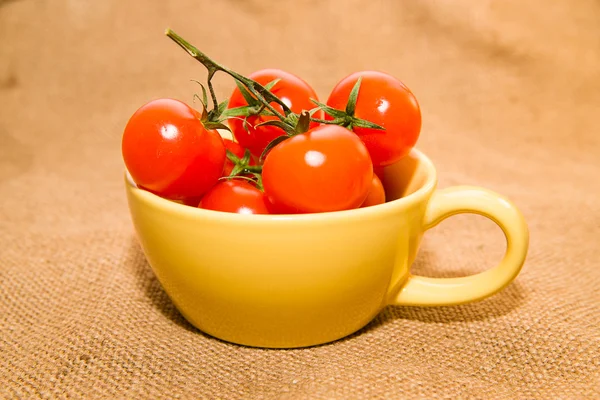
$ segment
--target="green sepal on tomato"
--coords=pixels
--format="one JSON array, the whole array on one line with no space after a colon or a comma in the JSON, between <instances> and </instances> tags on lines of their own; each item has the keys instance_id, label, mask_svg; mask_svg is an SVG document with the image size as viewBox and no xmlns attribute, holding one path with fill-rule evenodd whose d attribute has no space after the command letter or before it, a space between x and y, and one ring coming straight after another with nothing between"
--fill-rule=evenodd
<instances>
[{"instance_id":1,"label":"green sepal on tomato","mask_svg":"<svg viewBox=\"0 0 600 400\"><path fill-rule=\"evenodd\" d=\"M229 177L232 173L236 166L236 162L238 163L243 160L246 155L247 150L238 143L228 138L224 138L224 144L227 151L231 152L235 157L227 156L226 159L222 175L224 177ZM248 157L247 164L249 166L257 166L256 158L251 155Z\"/></svg>"},{"instance_id":2,"label":"green sepal on tomato","mask_svg":"<svg viewBox=\"0 0 600 400\"><path fill-rule=\"evenodd\" d=\"M338 116L348 113L353 117L371 122L383 128L379 129L350 124L349 128L359 136L368 149L375 167L387 166L396 162L409 153L416 143L419 137L421 128L421 114L419 104L410 89L399 80L388 74L376 71L364 71L351 74L340 81L331 92L326 104L333 109L331 114L326 112L325 119L331 121L337 119L345 121ZM356 103L349 106L351 92L360 79L360 86Z\"/></svg>"}]
</instances>

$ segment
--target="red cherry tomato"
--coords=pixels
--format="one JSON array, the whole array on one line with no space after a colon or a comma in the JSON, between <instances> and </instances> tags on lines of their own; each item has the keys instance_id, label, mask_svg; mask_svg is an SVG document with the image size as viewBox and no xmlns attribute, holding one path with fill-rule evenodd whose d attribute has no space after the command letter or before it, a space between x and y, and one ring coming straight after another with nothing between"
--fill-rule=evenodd
<instances>
[{"instance_id":1,"label":"red cherry tomato","mask_svg":"<svg viewBox=\"0 0 600 400\"><path fill-rule=\"evenodd\" d=\"M136 111L126 125L122 139L122 153L126 167L136 184L163 197L171 199L186 199L200 196L213 186L221 176L225 160L225 149L223 141L217 131L205 129L200 119L200 114L195 110L181 101L170 99L160 99L149 102Z\"/></svg>"},{"instance_id":2,"label":"red cherry tomato","mask_svg":"<svg viewBox=\"0 0 600 400\"><path fill-rule=\"evenodd\" d=\"M197 207L201 199L201 197L195 197L191 198L186 198L179 200L180 203L188 206Z\"/></svg>"},{"instance_id":3,"label":"red cherry tomato","mask_svg":"<svg viewBox=\"0 0 600 400\"><path fill-rule=\"evenodd\" d=\"M358 137L347 129L337 125L322 125L305 133L294 136L278 144L269 152L264 161L262 175L265 192L276 211L280 213L310 213L345 210L359 207L366 198L370 188L373 175L373 167L367 149Z\"/></svg>"},{"instance_id":4,"label":"red cherry tomato","mask_svg":"<svg viewBox=\"0 0 600 400\"><path fill-rule=\"evenodd\" d=\"M385 195L385 191L382 183L378 176L374 173L369 192L367 197L362 204L361 207L367 207L385 203L386 199Z\"/></svg>"},{"instance_id":5,"label":"red cherry tomato","mask_svg":"<svg viewBox=\"0 0 600 400\"><path fill-rule=\"evenodd\" d=\"M226 149L230 151L234 154L241 159L245 156L244 155L246 149L244 148L238 143L226 138L223 138ZM232 171L234 167L234 163L226 157L223 173L222 176L224 177L228 177ZM249 165L257 165L255 160L253 156L250 160Z\"/></svg>"},{"instance_id":6,"label":"red cherry tomato","mask_svg":"<svg viewBox=\"0 0 600 400\"><path fill-rule=\"evenodd\" d=\"M312 99L318 100L317 95L310 85L300 78L290 73L276 69L262 69L248 76L264 86L277 79L281 79L269 90L279 98L294 112L299 114L304 110L314 109L316 105L309 100ZM255 126L269 120L277 120L276 116L247 116L247 131L244 127L243 117L236 117L228 120L230 128L236 140L243 147L250 149L253 155L259 157L267 145L274 139L285 134L282 129L274 126ZM229 99L229 109L248 105L237 86ZM324 118L321 110L312 115L316 118ZM278 111L283 113L282 107L275 103L271 105ZM312 123L310 127L316 127L318 123Z\"/></svg>"},{"instance_id":7,"label":"red cherry tomato","mask_svg":"<svg viewBox=\"0 0 600 400\"><path fill-rule=\"evenodd\" d=\"M383 180L384 172L384 167L378 167L374 166L374 174L375 174L380 178L378 179Z\"/></svg>"},{"instance_id":8,"label":"red cherry tomato","mask_svg":"<svg viewBox=\"0 0 600 400\"><path fill-rule=\"evenodd\" d=\"M384 130L354 127L353 131L362 139L370 153L374 166L383 166L390 165L409 153L417 141L420 133L421 125L421 114L419 105L413 93L401 82L395 78L385 73L373 71L355 72L343 79L334 87L327 102L329 106L341 110L345 109L351 91L360 76L362 80L356 104L355 116L382 126ZM325 119L333 119L328 114Z\"/></svg>"},{"instance_id":9,"label":"red cherry tomato","mask_svg":"<svg viewBox=\"0 0 600 400\"><path fill-rule=\"evenodd\" d=\"M233 213L248 214L269 214L269 204L265 194L250 183L242 180L231 179L219 183L206 193L199 203L199 208Z\"/></svg>"}]
</instances>

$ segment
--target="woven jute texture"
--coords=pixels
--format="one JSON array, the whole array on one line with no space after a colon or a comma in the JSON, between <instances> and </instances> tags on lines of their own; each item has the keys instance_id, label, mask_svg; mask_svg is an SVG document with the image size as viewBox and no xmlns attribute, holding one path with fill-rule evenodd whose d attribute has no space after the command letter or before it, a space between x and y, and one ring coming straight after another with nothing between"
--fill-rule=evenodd
<instances>
[{"instance_id":1,"label":"woven jute texture","mask_svg":"<svg viewBox=\"0 0 600 400\"><path fill-rule=\"evenodd\" d=\"M409 1L379 0L295 1L233 0L222 1L0 0L0 398L249 398L338 399L361 398L600 399L600 177L600 3L596 1ZM244 74L266 67L278 67L304 77L324 100L335 82L355 70L375 69L389 72L404 81L416 94L423 111L423 131L417 146L432 158L439 172L440 188L460 184L481 185L506 195L523 211L531 231L530 253L517 280L498 295L474 304L442 308L388 307L367 327L346 339L313 348L285 350L247 348L213 339L195 329L177 312L152 273L136 241L124 194L120 138L127 119L142 104L157 97L173 97L190 102L198 87L189 79L205 80L205 70L162 34L169 26L222 63ZM498 226L480 216L454 216L426 234L413 272L436 277L461 276L490 268L502 258L506 243ZM219 75L215 87L220 98L229 95L233 82Z\"/></svg>"}]
</instances>

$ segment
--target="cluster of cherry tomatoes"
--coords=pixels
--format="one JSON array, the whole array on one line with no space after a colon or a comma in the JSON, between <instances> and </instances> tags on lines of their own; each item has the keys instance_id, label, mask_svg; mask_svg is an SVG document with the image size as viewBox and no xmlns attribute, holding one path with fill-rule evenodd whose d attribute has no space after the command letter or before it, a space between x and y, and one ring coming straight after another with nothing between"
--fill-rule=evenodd
<instances>
[{"instance_id":1,"label":"cluster of cherry tomatoes","mask_svg":"<svg viewBox=\"0 0 600 400\"><path fill-rule=\"evenodd\" d=\"M282 70L266 69L251 74L248 78L266 88L282 102L270 102L268 108L238 82L225 107L219 106L234 140L223 138L213 124L207 123L205 103L203 113L180 101L172 99L153 100L137 110L126 125L122 140L122 153L128 171L137 185L160 196L200 208L234 213L265 214L313 213L345 210L385 203L385 192L377 172L407 155L418 139L421 126L421 113L415 97L403 83L388 74L372 71L357 72L341 80L332 90L326 103L319 103L315 91L301 78ZM292 134L283 130L280 119L285 106L297 117L304 118L304 128Z\"/></svg>"}]
</instances>

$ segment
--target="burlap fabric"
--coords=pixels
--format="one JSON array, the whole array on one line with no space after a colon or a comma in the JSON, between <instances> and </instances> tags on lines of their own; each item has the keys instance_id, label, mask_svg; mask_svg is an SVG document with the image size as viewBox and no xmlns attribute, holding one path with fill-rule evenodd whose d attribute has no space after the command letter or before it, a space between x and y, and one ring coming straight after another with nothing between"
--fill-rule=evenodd
<instances>
[{"instance_id":1,"label":"burlap fabric","mask_svg":"<svg viewBox=\"0 0 600 400\"><path fill-rule=\"evenodd\" d=\"M410 398L579 399L600 397L599 261L597 248L600 237L600 128L600 3L592 0L479 2L395 1L143 1L3 0L0 9L0 398ZM132 111L151 98L170 96L190 101L197 88L190 78L206 78L203 69L163 35L164 28L171 27L223 63L245 74L262 67L279 67L305 77L324 99L337 80L354 70L378 69L390 72L411 87L421 103L424 121L420 146L438 166L441 188L456 184L482 185L509 196L523 211L531 230L531 248L525 267L515 283L496 296L476 304L439 308L387 308L371 325L347 339L314 348L291 350L252 349L225 343L202 334L189 325L173 307L150 270L134 237L123 190L120 134ZM499 229L489 221L475 216L455 216L427 234L413 271L432 276L458 276L490 268L502 255L505 241ZM216 86L220 96L228 95L233 82L221 76Z\"/></svg>"}]
</instances>

